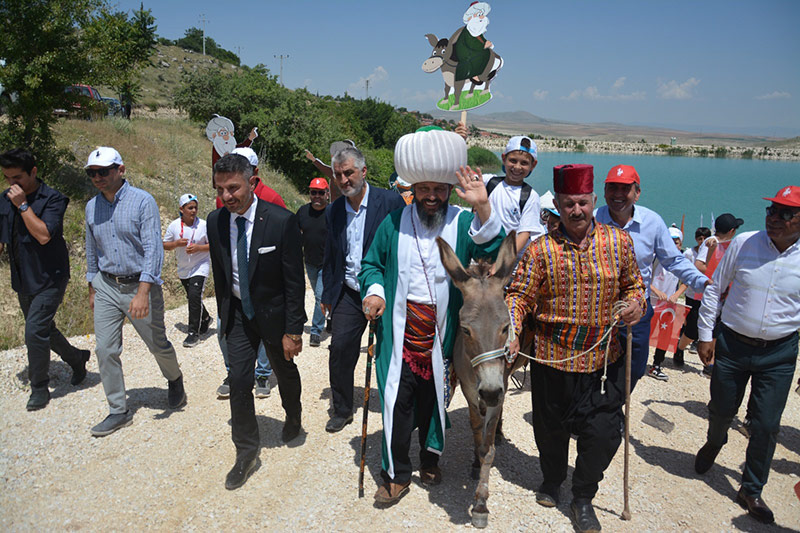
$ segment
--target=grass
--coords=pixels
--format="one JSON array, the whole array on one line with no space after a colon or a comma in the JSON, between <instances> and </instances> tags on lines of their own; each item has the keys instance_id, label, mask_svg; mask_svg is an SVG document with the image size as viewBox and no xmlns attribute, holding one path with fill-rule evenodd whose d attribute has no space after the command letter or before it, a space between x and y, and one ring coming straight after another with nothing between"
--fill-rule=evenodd
<instances>
[{"instance_id":1,"label":"grass","mask_svg":"<svg viewBox=\"0 0 800 533\"><path fill-rule=\"evenodd\" d=\"M205 135L203 127L183 118L134 118L133 120L113 119L91 122L71 119L61 120L54 130L60 148L67 148L73 157L56 175L42 177L46 183L70 197L64 223L64 235L70 255L71 277L63 302L56 316L58 327L67 336L93 333L93 317L88 305L88 291L85 279L84 209L87 201L97 193L83 170L83 165L90 151L100 145L113 146L120 152L126 167L125 175L130 183L151 193L159 205L163 232L168 224L178 216L178 199L182 193L191 192L198 196L202 217L215 208L215 192L211 186L211 146ZM7 252L0 255L0 315L5 326L0 333L0 351L24 344L24 321L16 295L11 288ZM185 304L185 294L177 275L174 253L166 251L162 275L166 307L173 308ZM268 169L261 169L262 180L281 194L289 208L294 211L309 200L300 194L283 175ZM213 282L209 280L206 294L213 294Z\"/></svg>"},{"instance_id":2,"label":"grass","mask_svg":"<svg viewBox=\"0 0 800 533\"><path fill-rule=\"evenodd\" d=\"M446 111L457 111L473 109L482 105L489 101L492 97L491 92L478 89L477 88L470 97L468 91L462 91L458 106L455 106L455 94L450 94L446 103L443 99L437 102L437 108Z\"/></svg>"}]
</instances>

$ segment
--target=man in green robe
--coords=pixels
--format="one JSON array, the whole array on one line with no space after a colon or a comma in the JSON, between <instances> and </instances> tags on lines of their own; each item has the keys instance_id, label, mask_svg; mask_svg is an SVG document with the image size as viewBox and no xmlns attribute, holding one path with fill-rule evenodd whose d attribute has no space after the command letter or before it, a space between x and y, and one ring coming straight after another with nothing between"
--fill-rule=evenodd
<instances>
[{"instance_id":1,"label":"man in green robe","mask_svg":"<svg viewBox=\"0 0 800 533\"><path fill-rule=\"evenodd\" d=\"M481 175L466 167L466 144L458 134L439 130L418 132L401 137L395 149L395 166L399 175L412 184L415 196L412 204L387 216L378 228L370 249L363 261L359 278L365 314L369 320L378 320L375 363L384 423L382 477L384 482L375 495L377 503L392 504L408 492L412 472L409 450L413 428L420 428L420 480L427 485L442 481L438 461L444 447L445 409L450 392L451 376L449 370L462 296L449 280L440 259L435 239L440 236L453 248L465 267L476 257L495 257L504 234L498 217L492 212ZM474 207L474 213L448 204L450 194L455 184L458 196Z\"/></svg>"},{"instance_id":2,"label":"man in green robe","mask_svg":"<svg viewBox=\"0 0 800 533\"><path fill-rule=\"evenodd\" d=\"M450 41L453 45L453 53L450 59L458 62L455 75L455 81L464 80L477 77L484 72L490 60L492 43L483 36L489 23L488 14L490 10L489 4L482 2L473 2L463 16L464 27L458 29L451 37Z\"/></svg>"}]
</instances>

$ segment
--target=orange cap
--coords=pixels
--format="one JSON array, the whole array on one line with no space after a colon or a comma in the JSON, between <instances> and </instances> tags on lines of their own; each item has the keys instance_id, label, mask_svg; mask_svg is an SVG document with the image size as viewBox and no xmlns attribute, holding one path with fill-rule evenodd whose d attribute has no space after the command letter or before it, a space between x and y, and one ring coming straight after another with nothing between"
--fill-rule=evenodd
<instances>
[{"instance_id":1,"label":"orange cap","mask_svg":"<svg viewBox=\"0 0 800 533\"><path fill-rule=\"evenodd\" d=\"M634 167L629 165L618 165L611 168L604 183L618 183L629 184L633 183L640 184L640 178Z\"/></svg>"},{"instance_id":2,"label":"orange cap","mask_svg":"<svg viewBox=\"0 0 800 533\"><path fill-rule=\"evenodd\" d=\"M311 180L309 187L309 189L315 189L328 190L328 183L326 179L319 177Z\"/></svg>"}]
</instances>

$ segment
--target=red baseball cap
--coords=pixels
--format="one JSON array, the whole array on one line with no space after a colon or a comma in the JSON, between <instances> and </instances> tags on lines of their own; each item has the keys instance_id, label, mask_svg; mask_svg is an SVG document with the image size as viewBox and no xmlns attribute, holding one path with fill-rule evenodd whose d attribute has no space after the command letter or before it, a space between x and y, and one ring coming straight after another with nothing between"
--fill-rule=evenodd
<instances>
[{"instance_id":1,"label":"red baseball cap","mask_svg":"<svg viewBox=\"0 0 800 533\"><path fill-rule=\"evenodd\" d=\"M311 180L309 187L309 189L318 189L325 190L329 189L327 180L323 178L318 177Z\"/></svg>"},{"instance_id":2,"label":"red baseball cap","mask_svg":"<svg viewBox=\"0 0 800 533\"><path fill-rule=\"evenodd\" d=\"M618 183L629 184L633 183L640 184L640 178L634 167L629 165L618 165L611 168L604 183Z\"/></svg>"},{"instance_id":3,"label":"red baseball cap","mask_svg":"<svg viewBox=\"0 0 800 533\"><path fill-rule=\"evenodd\" d=\"M762 198L765 200L773 202L778 204L795 207L800 207L800 187L796 186L788 186L783 188L772 198Z\"/></svg>"}]
</instances>

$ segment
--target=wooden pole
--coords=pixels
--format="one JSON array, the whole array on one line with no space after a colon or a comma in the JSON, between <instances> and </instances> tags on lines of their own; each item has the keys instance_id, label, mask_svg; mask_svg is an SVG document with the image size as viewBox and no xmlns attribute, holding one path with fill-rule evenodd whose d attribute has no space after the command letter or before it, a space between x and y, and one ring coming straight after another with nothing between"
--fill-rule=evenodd
<instances>
[{"instance_id":1,"label":"wooden pole","mask_svg":"<svg viewBox=\"0 0 800 533\"><path fill-rule=\"evenodd\" d=\"M629 505L629 448L630 426L630 407L631 385L631 369L632 347L632 327L628 325L627 330L625 373L625 388L626 392L625 405L625 436L624 459L624 508L621 515L622 520L631 520L631 513Z\"/></svg>"},{"instance_id":2,"label":"wooden pole","mask_svg":"<svg viewBox=\"0 0 800 533\"><path fill-rule=\"evenodd\" d=\"M466 127L467 115L467 110L462 110L461 113L460 118L460 122L462 122Z\"/></svg>"},{"instance_id":3,"label":"wooden pole","mask_svg":"<svg viewBox=\"0 0 800 533\"><path fill-rule=\"evenodd\" d=\"M371 377L372 360L374 356L374 338L376 323L373 319L369 324L368 350L367 355L365 384L364 391L363 412L360 465L358 494L359 498L364 497L364 479L367 435L367 428L369 408L370 385Z\"/></svg>"}]
</instances>

